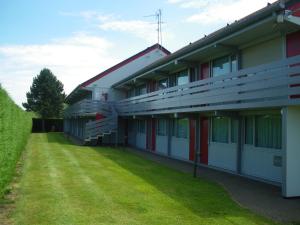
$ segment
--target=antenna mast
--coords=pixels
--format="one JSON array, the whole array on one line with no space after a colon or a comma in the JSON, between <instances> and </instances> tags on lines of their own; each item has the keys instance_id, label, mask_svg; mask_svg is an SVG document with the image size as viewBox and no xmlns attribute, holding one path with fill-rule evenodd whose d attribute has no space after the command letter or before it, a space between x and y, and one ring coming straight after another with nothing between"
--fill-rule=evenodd
<instances>
[{"instance_id":1,"label":"antenna mast","mask_svg":"<svg viewBox=\"0 0 300 225\"><path fill-rule=\"evenodd\" d=\"M154 15L145 16L148 17L155 17L157 26L156 32L157 30L157 43L161 45L162 47L162 22L163 24L162 19L162 10L160 9L158 9L155 13Z\"/></svg>"},{"instance_id":2,"label":"antenna mast","mask_svg":"<svg viewBox=\"0 0 300 225\"><path fill-rule=\"evenodd\" d=\"M162 10L160 9L158 9L157 13L156 11L157 25L158 41L158 45L159 43L162 47Z\"/></svg>"}]
</instances>

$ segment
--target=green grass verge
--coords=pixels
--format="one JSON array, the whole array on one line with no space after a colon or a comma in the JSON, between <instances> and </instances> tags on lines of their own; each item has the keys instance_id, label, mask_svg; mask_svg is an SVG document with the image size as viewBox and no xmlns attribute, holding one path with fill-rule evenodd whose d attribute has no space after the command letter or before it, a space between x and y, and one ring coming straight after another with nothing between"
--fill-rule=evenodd
<instances>
[{"instance_id":1,"label":"green grass verge","mask_svg":"<svg viewBox=\"0 0 300 225\"><path fill-rule=\"evenodd\" d=\"M11 180L13 176L15 171L15 167L18 160L22 151L25 147L28 138L31 131L31 115L23 110L15 104L4 90L0 86L0 200L7 190L7 185Z\"/></svg>"},{"instance_id":2,"label":"green grass verge","mask_svg":"<svg viewBox=\"0 0 300 225\"><path fill-rule=\"evenodd\" d=\"M202 179L195 179L189 174L179 172L120 149L104 147L85 147L72 145L60 134L48 133L50 134L32 134L27 146L26 158L20 183L20 191L13 218L16 224L29 225L35 224L70 225L80 224L84 225L95 224L159 225L170 224L216 224L220 225L235 224L247 225L252 224L274 224L274 222L253 213L237 205L223 188L212 182Z\"/></svg>"}]
</instances>

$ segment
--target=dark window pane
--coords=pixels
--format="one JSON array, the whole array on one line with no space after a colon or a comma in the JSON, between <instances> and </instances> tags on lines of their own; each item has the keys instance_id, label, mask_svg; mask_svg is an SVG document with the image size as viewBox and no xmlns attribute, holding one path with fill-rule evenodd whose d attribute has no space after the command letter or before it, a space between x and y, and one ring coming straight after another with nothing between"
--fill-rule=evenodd
<instances>
[{"instance_id":1,"label":"dark window pane","mask_svg":"<svg viewBox=\"0 0 300 225\"><path fill-rule=\"evenodd\" d=\"M232 119L231 122L231 142L233 143L237 143L238 141L238 120L234 119Z\"/></svg>"},{"instance_id":2,"label":"dark window pane","mask_svg":"<svg viewBox=\"0 0 300 225\"><path fill-rule=\"evenodd\" d=\"M253 143L253 117L251 116L247 116L245 119L245 144L249 144L252 145Z\"/></svg>"},{"instance_id":3,"label":"dark window pane","mask_svg":"<svg viewBox=\"0 0 300 225\"><path fill-rule=\"evenodd\" d=\"M143 86L139 86L138 89L138 95L142 95L147 93L147 90L146 85L141 85Z\"/></svg>"},{"instance_id":4,"label":"dark window pane","mask_svg":"<svg viewBox=\"0 0 300 225\"><path fill-rule=\"evenodd\" d=\"M168 79L161 79L163 80L159 80L158 83L158 90L160 90L164 89L168 87Z\"/></svg>"},{"instance_id":5,"label":"dark window pane","mask_svg":"<svg viewBox=\"0 0 300 225\"><path fill-rule=\"evenodd\" d=\"M215 60L213 60L212 71L214 77L226 74L230 72L230 66L229 57L227 56L225 57L219 58Z\"/></svg>"},{"instance_id":6,"label":"dark window pane","mask_svg":"<svg viewBox=\"0 0 300 225\"><path fill-rule=\"evenodd\" d=\"M178 119L177 122L177 137L180 138L187 138L188 132L188 119Z\"/></svg>"},{"instance_id":7,"label":"dark window pane","mask_svg":"<svg viewBox=\"0 0 300 225\"><path fill-rule=\"evenodd\" d=\"M157 122L157 135L161 136L165 136L166 134L166 127L167 129L166 125L167 123L166 124L166 119L158 119Z\"/></svg>"},{"instance_id":8,"label":"dark window pane","mask_svg":"<svg viewBox=\"0 0 300 225\"><path fill-rule=\"evenodd\" d=\"M188 72L189 71L185 70L183 71L182 71L178 74L177 79L177 85L181 85L186 84L189 82L188 77Z\"/></svg>"},{"instance_id":9,"label":"dark window pane","mask_svg":"<svg viewBox=\"0 0 300 225\"><path fill-rule=\"evenodd\" d=\"M232 55L231 58L231 72L234 72L238 70L237 57L234 55Z\"/></svg>"},{"instance_id":10,"label":"dark window pane","mask_svg":"<svg viewBox=\"0 0 300 225\"><path fill-rule=\"evenodd\" d=\"M281 116L269 115L266 115L262 116L256 116L255 121L255 131L256 147L273 148L280 149L281 147L281 138L282 134L281 121Z\"/></svg>"},{"instance_id":11,"label":"dark window pane","mask_svg":"<svg viewBox=\"0 0 300 225\"><path fill-rule=\"evenodd\" d=\"M213 142L228 143L228 137L229 129L228 125L229 123L229 119L224 117L215 117L213 118L212 119L212 140Z\"/></svg>"},{"instance_id":12,"label":"dark window pane","mask_svg":"<svg viewBox=\"0 0 300 225\"><path fill-rule=\"evenodd\" d=\"M138 120L138 129L139 133L145 133L145 121L143 120Z\"/></svg>"}]
</instances>

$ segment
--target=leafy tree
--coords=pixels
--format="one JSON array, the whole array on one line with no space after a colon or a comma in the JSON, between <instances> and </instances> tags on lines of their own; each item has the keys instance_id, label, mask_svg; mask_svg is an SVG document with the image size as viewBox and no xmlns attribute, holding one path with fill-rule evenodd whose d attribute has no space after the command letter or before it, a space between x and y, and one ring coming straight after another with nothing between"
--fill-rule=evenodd
<instances>
[{"instance_id":1,"label":"leafy tree","mask_svg":"<svg viewBox=\"0 0 300 225\"><path fill-rule=\"evenodd\" d=\"M64 88L63 90L63 85L49 69L45 68L33 79L32 87L31 85L30 90L26 95L27 97L27 103L23 103L23 107L28 111L32 111L38 113L43 119L50 118L61 118L63 109L63 104L65 97Z\"/></svg>"}]
</instances>

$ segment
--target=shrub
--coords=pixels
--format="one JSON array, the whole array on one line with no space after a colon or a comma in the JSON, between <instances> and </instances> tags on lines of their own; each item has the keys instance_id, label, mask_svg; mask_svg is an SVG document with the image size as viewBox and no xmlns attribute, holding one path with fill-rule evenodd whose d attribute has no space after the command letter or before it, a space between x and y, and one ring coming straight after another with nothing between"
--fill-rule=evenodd
<instances>
[{"instance_id":1,"label":"shrub","mask_svg":"<svg viewBox=\"0 0 300 225\"><path fill-rule=\"evenodd\" d=\"M0 86L0 198L2 198L5 192L6 188L8 184L11 180L14 174L17 161L18 161L22 151L24 149L31 130L32 123L31 114L26 112L16 105L4 90Z\"/></svg>"}]
</instances>

